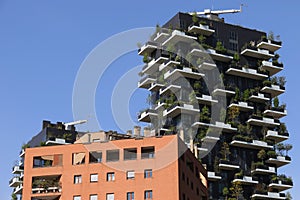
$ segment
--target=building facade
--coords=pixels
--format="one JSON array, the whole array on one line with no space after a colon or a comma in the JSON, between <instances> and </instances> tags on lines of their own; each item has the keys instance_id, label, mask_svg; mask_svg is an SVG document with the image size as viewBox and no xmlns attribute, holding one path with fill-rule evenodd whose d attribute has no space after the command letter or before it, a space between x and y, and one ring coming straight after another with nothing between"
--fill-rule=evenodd
<instances>
[{"instance_id":1,"label":"building facade","mask_svg":"<svg viewBox=\"0 0 300 200\"><path fill-rule=\"evenodd\" d=\"M264 32L227 23L214 14L199 16L195 14L179 13L162 27L157 26L156 32L145 45L141 46L138 53L142 56L145 63L141 73L144 77L138 82L139 87L149 90L150 94L151 107L141 112L139 116L140 122L149 122L153 133L157 135L164 135L175 134L183 130L184 141L206 167L208 171L209 187L209 199L225 199L230 197L236 199L286 199L284 192L293 186L292 178L284 174L279 174L278 170L283 166L290 163L291 159L288 154L283 153L283 149L287 150L291 149L291 145L282 143L290 137L285 124L279 120L287 115L286 105L279 102L278 96L285 92L285 77L278 76L279 72L283 70L283 65L279 60L279 55L276 51L281 48L282 42L271 33L269 35Z\"/></svg>"},{"instance_id":2,"label":"building facade","mask_svg":"<svg viewBox=\"0 0 300 200\"><path fill-rule=\"evenodd\" d=\"M200 163L177 135L173 135L161 137L143 137L139 135L133 137L126 133L122 139L120 134L109 132L101 132L97 133L88 133L83 135L73 144L68 144L47 146L27 147L20 156L23 158L22 164L14 167L19 167L21 175L17 181L12 181L15 194L21 194L22 199L35 200L51 199L54 200L71 199L76 200L123 200L145 199L149 200L154 199L181 199L183 196L186 200L199 199L207 199L207 172ZM136 129L136 134L141 134Z\"/></svg>"}]
</instances>

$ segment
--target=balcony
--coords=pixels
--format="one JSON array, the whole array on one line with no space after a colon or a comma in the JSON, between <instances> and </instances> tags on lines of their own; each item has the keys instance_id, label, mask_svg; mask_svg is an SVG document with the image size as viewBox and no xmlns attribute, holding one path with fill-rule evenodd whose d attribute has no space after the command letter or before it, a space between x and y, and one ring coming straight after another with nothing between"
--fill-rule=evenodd
<instances>
[{"instance_id":1,"label":"balcony","mask_svg":"<svg viewBox=\"0 0 300 200\"><path fill-rule=\"evenodd\" d=\"M282 42L278 41L275 41L264 38L263 40L262 38L262 40L258 42L257 47L260 48L266 49L271 51L274 52L278 50L282 47L281 44L282 46Z\"/></svg>"},{"instance_id":2,"label":"balcony","mask_svg":"<svg viewBox=\"0 0 300 200\"><path fill-rule=\"evenodd\" d=\"M147 110L143 112L138 116L138 120L144 122L148 122L149 124L152 120L158 116L156 112L154 110L148 109Z\"/></svg>"},{"instance_id":3,"label":"balcony","mask_svg":"<svg viewBox=\"0 0 300 200\"><path fill-rule=\"evenodd\" d=\"M266 97L264 94L260 93L255 93L257 94L252 94L249 98L249 100L254 102L263 103L270 100L270 98Z\"/></svg>"},{"instance_id":4,"label":"balcony","mask_svg":"<svg viewBox=\"0 0 300 200\"><path fill-rule=\"evenodd\" d=\"M195 115L199 113L200 111L200 110L193 107L193 105L185 104L181 105L179 104L175 104L169 108L168 109L163 111L163 116L175 117L176 116L180 114L186 114Z\"/></svg>"},{"instance_id":5,"label":"balcony","mask_svg":"<svg viewBox=\"0 0 300 200\"><path fill-rule=\"evenodd\" d=\"M171 84L172 85L170 85L166 87L161 88L159 92L160 95L166 95L172 93L174 94L181 89L181 86L179 86Z\"/></svg>"},{"instance_id":6,"label":"balcony","mask_svg":"<svg viewBox=\"0 0 300 200\"><path fill-rule=\"evenodd\" d=\"M239 68L231 66L226 72L226 74L237 76L238 76L251 79L258 80L263 80L269 77L268 76L268 75L260 73L257 70L248 68L243 68L245 67Z\"/></svg>"},{"instance_id":7,"label":"balcony","mask_svg":"<svg viewBox=\"0 0 300 200\"><path fill-rule=\"evenodd\" d=\"M21 184L20 184L16 187L14 188L13 193L16 194L22 194L23 186L22 182Z\"/></svg>"},{"instance_id":8,"label":"balcony","mask_svg":"<svg viewBox=\"0 0 300 200\"><path fill-rule=\"evenodd\" d=\"M266 200L264 199L271 200L286 200L286 198L285 194L281 193L271 192L267 192L265 193L256 193L251 196L251 199L256 200Z\"/></svg>"},{"instance_id":9,"label":"balcony","mask_svg":"<svg viewBox=\"0 0 300 200\"><path fill-rule=\"evenodd\" d=\"M271 85L269 86L264 86L261 90L261 92L269 93L271 96L273 98L285 92L285 88L281 86L277 85Z\"/></svg>"},{"instance_id":10,"label":"balcony","mask_svg":"<svg viewBox=\"0 0 300 200\"><path fill-rule=\"evenodd\" d=\"M260 68L263 70L267 70L268 71L270 76L272 76L277 73L281 71L283 69L283 65L280 65L280 64L277 66L272 63L273 62L267 61L262 61L262 64Z\"/></svg>"},{"instance_id":11,"label":"balcony","mask_svg":"<svg viewBox=\"0 0 300 200\"><path fill-rule=\"evenodd\" d=\"M153 109L157 111L157 110L164 109L164 106L167 104L163 102L158 102L158 105Z\"/></svg>"},{"instance_id":12,"label":"balcony","mask_svg":"<svg viewBox=\"0 0 300 200\"><path fill-rule=\"evenodd\" d=\"M217 65L215 63L205 62L207 61L204 62L198 66L200 70L204 70L202 71L208 70L206 71L212 70L217 68Z\"/></svg>"},{"instance_id":13,"label":"balcony","mask_svg":"<svg viewBox=\"0 0 300 200\"><path fill-rule=\"evenodd\" d=\"M188 32L196 33L199 34L203 35L208 36L212 35L215 31L216 30L210 29L208 25L204 25L200 24L198 25L193 25L189 27L188 28Z\"/></svg>"},{"instance_id":14,"label":"balcony","mask_svg":"<svg viewBox=\"0 0 300 200\"><path fill-rule=\"evenodd\" d=\"M159 71L161 71L165 69L165 68L169 69L167 68L172 68L181 64L179 63L181 62L170 60L167 62L166 62L159 66Z\"/></svg>"},{"instance_id":15,"label":"balcony","mask_svg":"<svg viewBox=\"0 0 300 200\"><path fill-rule=\"evenodd\" d=\"M269 166L265 167L257 167L259 166L255 167L255 169L251 170L251 173L254 174L276 174L276 170L275 167L267 167Z\"/></svg>"},{"instance_id":16,"label":"balcony","mask_svg":"<svg viewBox=\"0 0 300 200\"><path fill-rule=\"evenodd\" d=\"M288 139L289 137L289 133L280 133L276 131L268 130L267 133L266 137L267 139L271 139L275 141L275 143L278 143Z\"/></svg>"},{"instance_id":17,"label":"balcony","mask_svg":"<svg viewBox=\"0 0 300 200\"><path fill-rule=\"evenodd\" d=\"M254 178L248 176L244 176L242 177L235 177L233 181L232 181L233 183L237 182L241 182L239 183L246 185L258 184L258 181L252 179Z\"/></svg>"},{"instance_id":18,"label":"balcony","mask_svg":"<svg viewBox=\"0 0 300 200\"><path fill-rule=\"evenodd\" d=\"M197 94L196 98L200 104L211 105L219 102L217 101L219 100L215 100L211 98L213 97L209 95L205 95L203 94L199 97Z\"/></svg>"},{"instance_id":19,"label":"balcony","mask_svg":"<svg viewBox=\"0 0 300 200\"><path fill-rule=\"evenodd\" d=\"M148 55L152 53L152 52L158 48L158 44L154 42L148 41L150 42L148 42L139 49L138 53L139 55L143 55L147 53Z\"/></svg>"},{"instance_id":20,"label":"balcony","mask_svg":"<svg viewBox=\"0 0 300 200\"><path fill-rule=\"evenodd\" d=\"M169 44L174 44L174 45L179 42L191 43L194 41L192 40L197 40L197 37L195 37L187 35L183 32L176 30L174 30L171 35L167 40L162 43L164 45L162 46L167 46Z\"/></svg>"},{"instance_id":21,"label":"balcony","mask_svg":"<svg viewBox=\"0 0 300 200\"><path fill-rule=\"evenodd\" d=\"M183 67L181 68L174 69L167 71L164 75L164 79L166 80L168 79L172 81L176 80L181 77L185 77L187 78L199 80L200 78L205 76L204 74L200 73L197 71L192 69L192 68Z\"/></svg>"},{"instance_id":22,"label":"balcony","mask_svg":"<svg viewBox=\"0 0 300 200\"><path fill-rule=\"evenodd\" d=\"M247 141L246 141L242 138L238 137L234 137L232 143L231 141L230 145L243 148L255 149L259 149L259 150L263 148L266 149L271 149L274 147L270 145L269 146L267 142L257 140Z\"/></svg>"},{"instance_id":23,"label":"balcony","mask_svg":"<svg viewBox=\"0 0 300 200\"><path fill-rule=\"evenodd\" d=\"M240 112L241 111L247 112L253 110L254 108L253 106L249 106L247 102L240 102L236 103L233 103L228 106L228 108L235 107L239 108Z\"/></svg>"},{"instance_id":24,"label":"balcony","mask_svg":"<svg viewBox=\"0 0 300 200\"><path fill-rule=\"evenodd\" d=\"M208 172L207 176L208 174L208 180L211 181L218 181L222 179L222 177L218 174L217 173L208 171L207 174Z\"/></svg>"},{"instance_id":25,"label":"balcony","mask_svg":"<svg viewBox=\"0 0 300 200\"><path fill-rule=\"evenodd\" d=\"M233 89L225 88L221 89L223 88L216 88L212 93L213 95L224 96L231 96L235 94L235 91L231 90Z\"/></svg>"},{"instance_id":26,"label":"balcony","mask_svg":"<svg viewBox=\"0 0 300 200\"><path fill-rule=\"evenodd\" d=\"M12 169L12 174L22 174L20 173L24 172L24 167L17 165L18 166L14 166Z\"/></svg>"},{"instance_id":27,"label":"balcony","mask_svg":"<svg viewBox=\"0 0 300 200\"><path fill-rule=\"evenodd\" d=\"M24 157L25 153L25 149L22 149L20 152L19 157Z\"/></svg>"},{"instance_id":28,"label":"balcony","mask_svg":"<svg viewBox=\"0 0 300 200\"><path fill-rule=\"evenodd\" d=\"M67 143L65 139L59 138L52 138L54 139L50 139L46 141L46 145L50 145L48 146L55 145L64 145L69 144L71 143Z\"/></svg>"},{"instance_id":29,"label":"balcony","mask_svg":"<svg viewBox=\"0 0 300 200\"><path fill-rule=\"evenodd\" d=\"M23 182L20 178L21 177L16 176L12 178L9 182L9 187L16 187Z\"/></svg>"},{"instance_id":30,"label":"balcony","mask_svg":"<svg viewBox=\"0 0 300 200\"><path fill-rule=\"evenodd\" d=\"M142 71L142 73L147 74L152 74L157 71L158 71L160 65L164 62L168 60L168 58L164 56L161 55L161 56L156 59L152 59L150 62L145 65Z\"/></svg>"},{"instance_id":31,"label":"balcony","mask_svg":"<svg viewBox=\"0 0 300 200\"><path fill-rule=\"evenodd\" d=\"M252 116L251 117L247 122L248 123L252 125L259 126L273 127L278 126L280 125L279 121L274 119L264 117Z\"/></svg>"},{"instance_id":32,"label":"balcony","mask_svg":"<svg viewBox=\"0 0 300 200\"><path fill-rule=\"evenodd\" d=\"M149 89L151 87L151 83L155 82L156 80L157 79L153 76L148 75L148 76L145 77L141 79L138 83L138 87L141 88Z\"/></svg>"},{"instance_id":33,"label":"balcony","mask_svg":"<svg viewBox=\"0 0 300 200\"><path fill-rule=\"evenodd\" d=\"M149 89L148 88L149 91L154 92L158 91L163 87L165 86L162 84L157 83L153 82L155 83L151 83L151 85Z\"/></svg>"},{"instance_id":34,"label":"balcony","mask_svg":"<svg viewBox=\"0 0 300 200\"><path fill-rule=\"evenodd\" d=\"M268 109L263 112L264 115L276 118L277 119L284 117L287 115L287 110L283 109L285 108L279 108L281 107L278 108L272 107Z\"/></svg>"},{"instance_id":35,"label":"balcony","mask_svg":"<svg viewBox=\"0 0 300 200\"><path fill-rule=\"evenodd\" d=\"M155 34L157 35L154 37L154 41L158 43L161 43L165 41L169 36L168 30L162 29L161 30L161 31Z\"/></svg>"},{"instance_id":36,"label":"balcony","mask_svg":"<svg viewBox=\"0 0 300 200\"><path fill-rule=\"evenodd\" d=\"M273 57L274 57L274 53L273 53L268 50L258 48L249 46L245 47L247 48L242 49L241 55L252 57L260 59L264 59L268 60Z\"/></svg>"},{"instance_id":37,"label":"balcony","mask_svg":"<svg viewBox=\"0 0 300 200\"><path fill-rule=\"evenodd\" d=\"M290 164L291 160L290 157L285 156L287 157L282 156L278 156L275 158L270 158L265 162L267 163L274 164L278 167L284 166L285 165Z\"/></svg>"},{"instance_id":38,"label":"balcony","mask_svg":"<svg viewBox=\"0 0 300 200\"><path fill-rule=\"evenodd\" d=\"M34 198L46 200L53 200L58 199L61 195L61 191L60 187L48 187L47 189L43 188L32 188L32 195L30 195Z\"/></svg>"},{"instance_id":39,"label":"balcony","mask_svg":"<svg viewBox=\"0 0 300 200\"><path fill-rule=\"evenodd\" d=\"M201 57L207 55L205 54L209 54L212 59L215 60L223 62L230 62L233 58L234 57L221 53L220 53L213 49L205 49L207 50L203 49L204 50L200 49L194 49L191 51L191 55L193 55Z\"/></svg>"},{"instance_id":40,"label":"balcony","mask_svg":"<svg viewBox=\"0 0 300 200\"><path fill-rule=\"evenodd\" d=\"M275 181L271 181L270 185L269 183L269 188L273 190L279 191L279 192L293 188L293 183L291 182L281 180L277 180Z\"/></svg>"},{"instance_id":41,"label":"balcony","mask_svg":"<svg viewBox=\"0 0 300 200\"><path fill-rule=\"evenodd\" d=\"M235 170L240 169L240 166L239 165L234 163L235 162L224 160L220 160L219 164L219 168L222 170Z\"/></svg>"},{"instance_id":42,"label":"balcony","mask_svg":"<svg viewBox=\"0 0 300 200\"><path fill-rule=\"evenodd\" d=\"M199 127L204 127L209 128L213 130L222 130L222 132L226 132L231 133L237 131L237 128L232 127L230 124L226 124L222 122L215 122L215 124L211 124L210 122L202 122L198 121L200 122L196 122L191 126L196 128Z\"/></svg>"}]
</instances>

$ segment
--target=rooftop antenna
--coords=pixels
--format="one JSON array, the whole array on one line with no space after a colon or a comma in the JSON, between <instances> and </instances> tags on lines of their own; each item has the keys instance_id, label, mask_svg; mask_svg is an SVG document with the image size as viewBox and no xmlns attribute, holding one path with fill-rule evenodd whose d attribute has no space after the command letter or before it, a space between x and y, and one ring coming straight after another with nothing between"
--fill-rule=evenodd
<instances>
[{"instance_id":1,"label":"rooftop antenna","mask_svg":"<svg viewBox=\"0 0 300 200\"><path fill-rule=\"evenodd\" d=\"M240 7L240 9L236 9L222 10L216 10L206 9L202 12L196 12L196 15L200 16L203 15L213 19L219 20L221 20L217 17L221 14L241 13L242 11L242 7L243 9L244 4L241 4ZM212 9L213 7L213 0L212 1ZM191 14L195 14L195 12L193 13L188 13Z\"/></svg>"}]
</instances>

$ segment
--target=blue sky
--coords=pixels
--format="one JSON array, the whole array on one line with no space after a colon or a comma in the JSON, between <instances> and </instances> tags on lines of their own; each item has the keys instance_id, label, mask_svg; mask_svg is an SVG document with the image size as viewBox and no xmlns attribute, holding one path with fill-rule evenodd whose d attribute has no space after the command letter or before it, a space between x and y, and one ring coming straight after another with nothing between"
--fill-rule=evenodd
<instances>
[{"instance_id":1,"label":"blue sky","mask_svg":"<svg viewBox=\"0 0 300 200\"><path fill-rule=\"evenodd\" d=\"M0 199L9 199L12 189L8 187L8 181L12 177L11 168L17 159L21 146L40 130L43 118L53 121L72 121L72 91L77 72L81 64L90 51L107 38L120 32L135 28L154 26L158 23L162 24L178 12L201 10L212 7L212 2L215 9L239 8L241 1L235 0L228 1L214 0L191 0L187 1L167 0L154 0L146 2L136 0L122 1L100 1L92 0L88 1L30 0L23 1L9 0L0 0L0 89L1 93L0 118L2 139L0 160ZM291 136L289 142L293 144L295 148L290 153L293 159L292 164L281 168L281 172L292 176L296 187L291 191L294 199L300 199L300 192L295 189L300 182L299 172L295 170L300 168L299 153L299 146L295 145L299 138L297 128L299 107L299 75L300 71L297 61L299 54L299 39L298 34L300 30L298 23L300 1L276 1L272 0L256 1L245 0L241 3L246 4L243 13L224 16L227 22L261 30L268 32L273 31L275 35L280 34L284 47L280 50L281 58L285 65L285 71L280 73L288 78L286 94L280 96L280 100L288 105L288 116L283 119L287 124ZM136 53L130 53L115 61L99 83L96 95L96 107L98 119L102 121L102 128L106 130L113 130L118 128L114 122L111 114L110 105L111 88L106 86L111 85L121 76L133 67L141 64L141 60ZM130 100L130 110L134 118L137 111L145 107L145 92L136 92Z\"/></svg>"}]
</instances>

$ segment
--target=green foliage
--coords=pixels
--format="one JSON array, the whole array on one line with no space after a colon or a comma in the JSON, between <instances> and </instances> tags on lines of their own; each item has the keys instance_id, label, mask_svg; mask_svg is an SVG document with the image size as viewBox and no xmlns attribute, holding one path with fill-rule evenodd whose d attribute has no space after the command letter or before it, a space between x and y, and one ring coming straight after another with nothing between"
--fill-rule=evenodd
<instances>
[{"instance_id":1,"label":"green foliage","mask_svg":"<svg viewBox=\"0 0 300 200\"><path fill-rule=\"evenodd\" d=\"M259 151L257 155L258 159L262 160L262 163L264 163L264 159L266 159L267 155L265 150L263 149Z\"/></svg>"},{"instance_id":2,"label":"green foliage","mask_svg":"<svg viewBox=\"0 0 300 200\"><path fill-rule=\"evenodd\" d=\"M224 195L227 200L229 193L229 189L226 187L224 187L222 191L223 197Z\"/></svg>"},{"instance_id":3,"label":"green foliage","mask_svg":"<svg viewBox=\"0 0 300 200\"><path fill-rule=\"evenodd\" d=\"M276 148L276 149L281 157L282 155L283 157L283 152L285 148L283 143L278 143L275 148Z\"/></svg>"},{"instance_id":4,"label":"green foliage","mask_svg":"<svg viewBox=\"0 0 300 200\"><path fill-rule=\"evenodd\" d=\"M221 148L220 154L222 155L222 159L227 160L229 160L229 155L231 154L229 146L230 145L226 142L224 142Z\"/></svg>"},{"instance_id":5,"label":"green foliage","mask_svg":"<svg viewBox=\"0 0 300 200\"><path fill-rule=\"evenodd\" d=\"M192 20L195 25L199 20L199 19L196 12L195 11L192 15Z\"/></svg>"},{"instance_id":6,"label":"green foliage","mask_svg":"<svg viewBox=\"0 0 300 200\"><path fill-rule=\"evenodd\" d=\"M23 144L22 147L23 150L27 149L25 148L30 148L30 145L28 144Z\"/></svg>"},{"instance_id":7,"label":"green foliage","mask_svg":"<svg viewBox=\"0 0 300 200\"><path fill-rule=\"evenodd\" d=\"M206 38L205 36L201 34L201 35L198 36L199 41L202 46L205 42Z\"/></svg>"},{"instance_id":8,"label":"green foliage","mask_svg":"<svg viewBox=\"0 0 300 200\"><path fill-rule=\"evenodd\" d=\"M226 118L226 109L225 108L221 108L220 113L220 120L221 122L225 122Z\"/></svg>"},{"instance_id":9,"label":"green foliage","mask_svg":"<svg viewBox=\"0 0 300 200\"><path fill-rule=\"evenodd\" d=\"M14 193L12 193L11 198L11 200L17 200L17 195Z\"/></svg>"},{"instance_id":10,"label":"green foliage","mask_svg":"<svg viewBox=\"0 0 300 200\"><path fill-rule=\"evenodd\" d=\"M238 101L240 98L240 91L238 87L236 87L235 90L235 94L234 101Z\"/></svg>"},{"instance_id":11,"label":"green foliage","mask_svg":"<svg viewBox=\"0 0 300 200\"><path fill-rule=\"evenodd\" d=\"M292 200L293 199L289 191L288 193L287 191L286 196L286 200Z\"/></svg>"},{"instance_id":12,"label":"green foliage","mask_svg":"<svg viewBox=\"0 0 300 200\"><path fill-rule=\"evenodd\" d=\"M143 57L143 62L145 63L149 63L149 58L148 53L145 53Z\"/></svg>"},{"instance_id":13,"label":"green foliage","mask_svg":"<svg viewBox=\"0 0 300 200\"><path fill-rule=\"evenodd\" d=\"M277 108L279 107L279 100L277 96L273 99L273 105L276 109Z\"/></svg>"},{"instance_id":14,"label":"green foliage","mask_svg":"<svg viewBox=\"0 0 300 200\"><path fill-rule=\"evenodd\" d=\"M240 57L238 53L235 53L233 57L233 59L235 62L239 62L240 61Z\"/></svg>"},{"instance_id":15,"label":"green foliage","mask_svg":"<svg viewBox=\"0 0 300 200\"><path fill-rule=\"evenodd\" d=\"M284 149L286 152L286 156L288 156L288 151L289 151L293 148L292 144L286 144L284 145Z\"/></svg>"},{"instance_id":16,"label":"green foliage","mask_svg":"<svg viewBox=\"0 0 300 200\"><path fill-rule=\"evenodd\" d=\"M249 97L250 97L250 93L249 89L246 89L243 94L243 99L245 102L248 101Z\"/></svg>"},{"instance_id":17,"label":"green foliage","mask_svg":"<svg viewBox=\"0 0 300 200\"><path fill-rule=\"evenodd\" d=\"M210 112L207 106L205 106L201 109L200 116L200 121L203 122L208 122L210 119Z\"/></svg>"},{"instance_id":18,"label":"green foliage","mask_svg":"<svg viewBox=\"0 0 300 200\"><path fill-rule=\"evenodd\" d=\"M228 109L228 116L229 120L233 121L236 120L240 113L239 108L234 106L229 108Z\"/></svg>"},{"instance_id":19,"label":"green foliage","mask_svg":"<svg viewBox=\"0 0 300 200\"><path fill-rule=\"evenodd\" d=\"M267 39L268 38L270 40L274 40L274 35L273 31L269 31Z\"/></svg>"},{"instance_id":20,"label":"green foliage","mask_svg":"<svg viewBox=\"0 0 300 200\"><path fill-rule=\"evenodd\" d=\"M241 197L243 193L243 189L241 183L239 182L233 182L231 187L230 188L231 196L236 199L242 199L239 197Z\"/></svg>"},{"instance_id":21,"label":"green foliage","mask_svg":"<svg viewBox=\"0 0 300 200\"><path fill-rule=\"evenodd\" d=\"M227 49L223 46L222 42L218 41L216 45L216 46L215 50L222 53L226 53L227 51Z\"/></svg>"}]
</instances>

